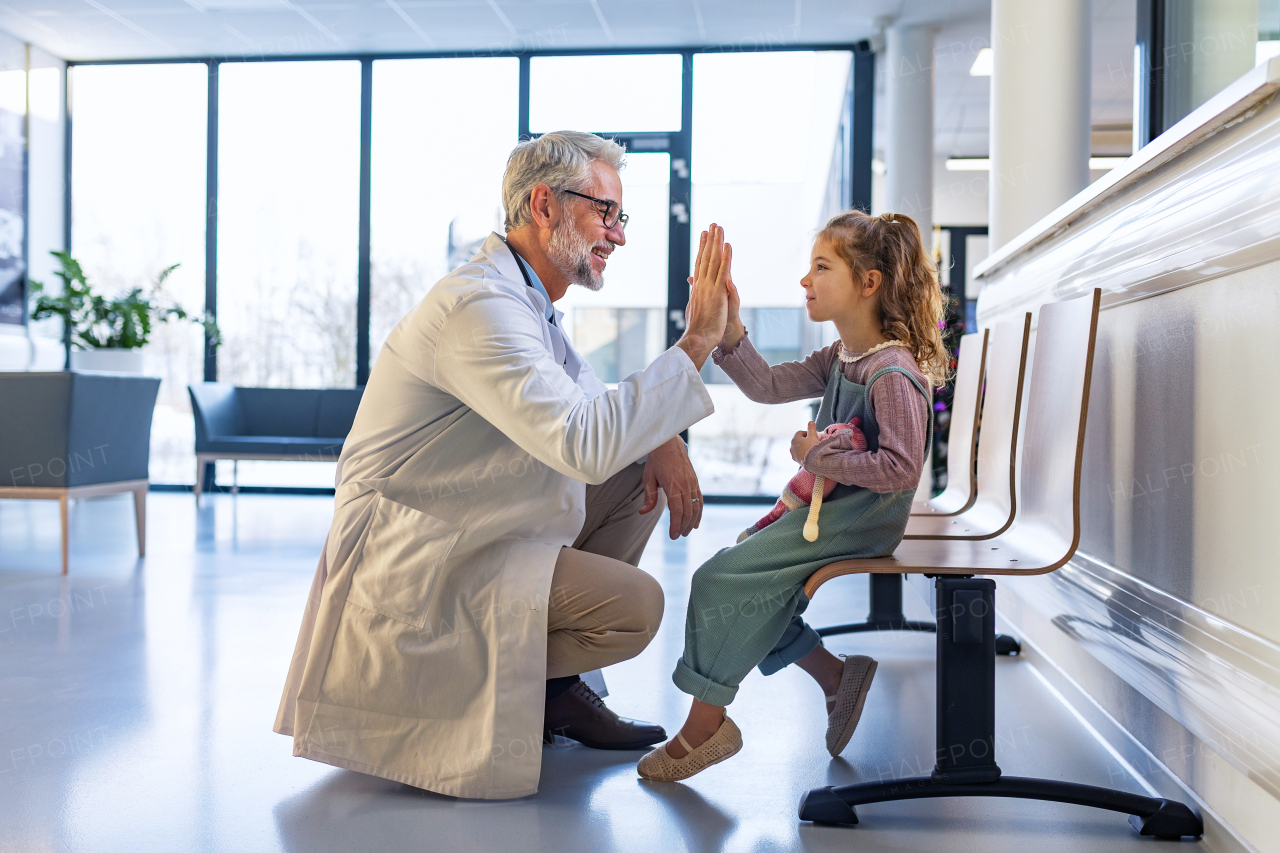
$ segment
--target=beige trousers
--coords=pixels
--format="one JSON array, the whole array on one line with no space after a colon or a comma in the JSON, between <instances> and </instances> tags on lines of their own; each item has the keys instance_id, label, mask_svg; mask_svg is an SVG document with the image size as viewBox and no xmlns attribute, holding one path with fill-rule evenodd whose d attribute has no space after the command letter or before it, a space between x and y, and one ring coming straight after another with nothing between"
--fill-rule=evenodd
<instances>
[{"instance_id":1,"label":"beige trousers","mask_svg":"<svg viewBox=\"0 0 1280 853\"><path fill-rule=\"evenodd\" d=\"M600 485L586 486L586 516L581 533L571 548L562 548L554 570L549 601L547 679L589 672L636 656L650 643L660 625L665 600L660 584L637 566L642 552L665 507L665 495L660 493L658 507L644 516L637 514L644 501L643 464L632 464Z\"/></svg>"}]
</instances>

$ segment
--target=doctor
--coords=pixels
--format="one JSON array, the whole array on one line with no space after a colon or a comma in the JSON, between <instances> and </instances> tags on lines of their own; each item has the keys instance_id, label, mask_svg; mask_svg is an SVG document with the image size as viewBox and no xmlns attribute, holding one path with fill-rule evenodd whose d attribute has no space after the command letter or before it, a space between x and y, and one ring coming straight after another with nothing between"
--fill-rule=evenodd
<instances>
[{"instance_id":1,"label":"doctor","mask_svg":"<svg viewBox=\"0 0 1280 853\"><path fill-rule=\"evenodd\" d=\"M714 411L698 372L725 329L730 251L715 225L704 237L689 302L686 333L674 347L609 391L562 334L563 315L551 306L574 284L598 290L611 252L625 243L620 146L590 134L558 131L519 145L510 156L502 184L507 236L492 234L473 259L438 282L393 331L379 355L339 462L334 520L312 585L274 730L294 738L294 754L461 798L514 798L537 792L543 740L553 731L598 748L639 748L665 739L662 727L618 718L577 676L637 655L649 642L661 621L663 600L659 584L635 566L666 498L672 539L697 527L702 507L697 481L678 433Z\"/></svg>"}]
</instances>

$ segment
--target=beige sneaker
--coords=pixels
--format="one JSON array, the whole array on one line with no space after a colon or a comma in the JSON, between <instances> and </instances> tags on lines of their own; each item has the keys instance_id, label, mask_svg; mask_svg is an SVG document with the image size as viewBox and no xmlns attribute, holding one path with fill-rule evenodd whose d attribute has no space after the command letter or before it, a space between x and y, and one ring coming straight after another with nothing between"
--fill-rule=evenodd
<instances>
[{"instance_id":1,"label":"beige sneaker","mask_svg":"<svg viewBox=\"0 0 1280 853\"><path fill-rule=\"evenodd\" d=\"M826 697L827 701L834 701L834 707L830 713L826 735L826 744L831 757L837 757L847 745L858 724L878 663L868 656L842 656L844 661L843 673L837 694Z\"/></svg>"},{"instance_id":2,"label":"beige sneaker","mask_svg":"<svg viewBox=\"0 0 1280 853\"><path fill-rule=\"evenodd\" d=\"M639 761L637 769L640 776L648 780L673 782L686 779L713 765L728 759L741 750L743 744L740 730L732 720L726 715L721 725L714 735L696 748L691 747L678 731L675 737L688 753L682 758L674 758L666 751L665 744L653 749Z\"/></svg>"}]
</instances>

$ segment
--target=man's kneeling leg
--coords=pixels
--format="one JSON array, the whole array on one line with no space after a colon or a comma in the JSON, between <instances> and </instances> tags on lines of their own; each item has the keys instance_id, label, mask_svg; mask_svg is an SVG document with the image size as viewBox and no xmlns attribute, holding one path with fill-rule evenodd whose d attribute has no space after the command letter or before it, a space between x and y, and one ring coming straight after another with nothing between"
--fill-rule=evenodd
<instances>
[{"instance_id":1,"label":"man's kneeling leg","mask_svg":"<svg viewBox=\"0 0 1280 853\"><path fill-rule=\"evenodd\" d=\"M635 657L650 643L661 622L664 600L660 585L644 571L614 559L563 547L557 560L550 593L548 620L547 702L544 729L545 740L555 733L598 749L639 749L665 740L665 732L660 726L619 717L576 675Z\"/></svg>"}]
</instances>

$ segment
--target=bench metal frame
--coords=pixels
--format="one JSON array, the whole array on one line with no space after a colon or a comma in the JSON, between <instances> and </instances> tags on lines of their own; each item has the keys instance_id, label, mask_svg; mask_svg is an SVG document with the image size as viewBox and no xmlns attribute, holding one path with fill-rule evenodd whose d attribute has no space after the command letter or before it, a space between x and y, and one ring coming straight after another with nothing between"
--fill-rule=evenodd
<instances>
[{"instance_id":1,"label":"bench metal frame","mask_svg":"<svg viewBox=\"0 0 1280 853\"><path fill-rule=\"evenodd\" d=\"M224 453L196 453L196 477L193 491L198 504L203 491L204 467L219 460L231 460L236 463L233 467L233 480L231 492L235 496L239 493L238 482L238 461L291 461L336 462L339 455L323 456L312 454L277 454L243 453L232 454ZM333 445L340 450L343 442Z\"/></svg>"},{"instance_id":2,"label":"bench metal frame","mask_svg":"<svg viewBox=\"0 0 1280 853\"><path fill-rule=\"evenodd\" d=\"M822 823L857 824L855 805L904 799L964 796L997 796L1062 802L1129 813L1131 824L1142 834L1165 838L1198 837L1204 833L1201 819L1181 802L1054 780L1002 776L994 757L995 581L974 575L1033 575L1051 572L1070 561L1080 541L1080 481L1101 291L1096 289L1088 296L1041 307L1021 457L1017 518L1009 531L989 540L927 539L905 540L891 557L841 561L817 570L804 585L810 600L825 582L848 574L923 574L935 578L937 629L936 767L930 776L812 789L800 801L800 819Z\"/></svg>"}]
</instances>

